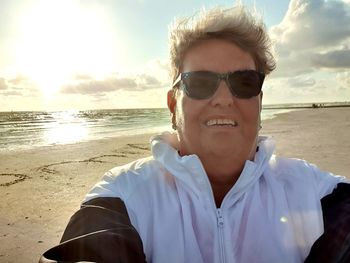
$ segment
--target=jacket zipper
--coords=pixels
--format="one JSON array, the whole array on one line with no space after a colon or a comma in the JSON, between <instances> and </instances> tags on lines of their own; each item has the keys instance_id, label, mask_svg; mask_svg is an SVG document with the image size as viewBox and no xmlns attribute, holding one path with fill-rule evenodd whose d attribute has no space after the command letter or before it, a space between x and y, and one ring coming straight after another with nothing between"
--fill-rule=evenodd
<instances>
[{"instance_id":1,"label":"jacket zipper","mask_svg":"<svg viewBox=\"0 0 350 263\"><path fill-rule=\"evenodd\" d=\"M223 232L224 222L222 214L222 212L221 208L218 208L217 211L217 222L218 230L219 240L220 258L220 262L225 263L225 258L224 243L224 239Z\"/></svg>"}]
</instances>

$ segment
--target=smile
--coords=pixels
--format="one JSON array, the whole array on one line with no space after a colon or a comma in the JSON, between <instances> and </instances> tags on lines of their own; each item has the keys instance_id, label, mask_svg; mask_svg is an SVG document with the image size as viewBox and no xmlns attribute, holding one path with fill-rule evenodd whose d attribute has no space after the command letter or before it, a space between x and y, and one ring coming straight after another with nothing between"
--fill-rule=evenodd
<instances>
[{"instance_id":1,"label":"smile","mask_svg":"<svg viewBox=\"0 0 350 263\"><path fill-rule=\"evenodd\" d=\"M238 126L238 123L236 121L228 119L211 119L213 120L208 120L205 124L210 127L211 126L222 126L220 127L225 126L234 127Z\"/></svg>"}]
</instances>

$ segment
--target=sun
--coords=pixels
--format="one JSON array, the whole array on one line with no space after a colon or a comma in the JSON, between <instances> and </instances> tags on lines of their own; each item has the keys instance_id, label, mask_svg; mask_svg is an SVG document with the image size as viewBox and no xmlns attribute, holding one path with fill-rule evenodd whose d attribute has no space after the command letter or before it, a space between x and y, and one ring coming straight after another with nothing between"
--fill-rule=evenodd
<instances>
[{"instance_id":1,"label":"sun","mask_svg":"<svg viewBox=\"0 0 350 263\"><path fill-rule=\"evenodd\" d=\"M120 42L116 42L113 38L113 29L107 15L103 13L102 9L95 6L94 8L81 6L78 1L63 1L40 1L32 6L28 6L23 12L21 18L21 29L20 36L16 46L16 65L18 70L30 77L42 91L46 95L51 96L58 92L60 87L71 80L72 76L81 73L88 74L92 76L100 76L116 70L121 62L117 59Z\"/></svg>"}]
</instances>

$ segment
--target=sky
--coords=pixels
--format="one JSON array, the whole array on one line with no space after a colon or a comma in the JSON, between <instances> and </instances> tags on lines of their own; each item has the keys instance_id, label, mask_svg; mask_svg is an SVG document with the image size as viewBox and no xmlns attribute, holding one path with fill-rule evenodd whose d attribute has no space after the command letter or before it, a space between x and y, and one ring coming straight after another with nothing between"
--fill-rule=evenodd
<instances>
[{"instance_id":1,"label":"sky","mask_svg":"<svg viewBox=\"0 0 350 263\"><path fill-rule=\"evenodd\" d=\"M218 6L231 7L236 1L218 0L180 0L174 1L150 0L0 0L0 111L54 110L83 109L152 108L166 107L166 93L171 86L168 67L168 27L176 18L192 15L203 7L207 8ZM350 0L240 0L246 5L257 10L261 15L266 25L274 46L277 68L266 78L263 89L264 93L263 104L350 101Z\"/></svg>"}]
</instances>

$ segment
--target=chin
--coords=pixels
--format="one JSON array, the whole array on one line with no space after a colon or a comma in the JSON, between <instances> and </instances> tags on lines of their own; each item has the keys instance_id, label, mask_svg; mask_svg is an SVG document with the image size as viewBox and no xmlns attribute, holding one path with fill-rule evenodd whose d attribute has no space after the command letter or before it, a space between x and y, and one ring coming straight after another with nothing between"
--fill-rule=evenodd
<instances>
[{"instance_id":1,"label":"chin","mask_svg":"<svg viewBox=\"0 0 350 263\"><path fill-rule=\"evenodd\" d=\"M240 154L238 150L237 152L237 146L231 146L227 144L219 146L220 145L215 145L211 147L210 148L210 152L216 156L222 156L227 158L227 156L233 156L239 154Z\"/></svg>"}]
</instances>

